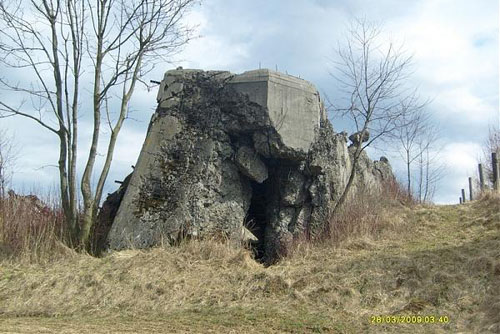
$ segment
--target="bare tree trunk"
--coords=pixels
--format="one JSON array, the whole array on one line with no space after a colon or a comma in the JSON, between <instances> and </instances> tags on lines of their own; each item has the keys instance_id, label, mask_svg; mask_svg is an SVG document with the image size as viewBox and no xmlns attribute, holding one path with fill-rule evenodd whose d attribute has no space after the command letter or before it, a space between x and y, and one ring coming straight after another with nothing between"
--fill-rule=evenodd
<instances>
[{"instance_id":1,"label":"bare tree trunk","mask_svg":"<svg viewBox=\"0 0 500 334\"><path fill-rule=\"evenodd\" d=\"M406 158L407 176L407 193L410 198L411 195L411 165L410 152L408 149L406 152Z\"/></svg>"},{"instance_id":2,"label":"bare tree trunk","mask_svg":"<svg viewBox=\"0 0 500 334\"><path fill-rule=\"evenodd\" d=\"M424 187L423 182L424 168L423 151L421 151L419 157L419 179L418 196L419 202L422 203L423 199L423 191Z\"/></svg>"},{"instance_id":3,"label":"bare tree trunk","mask_svg":"<svg viewBox=\"0 0 500 334\"><path fill-rule=\"evenodd\" d=\"M91 144L87 161L81 183L81 188L83 200L83 209L80 234L79 238L80 246L85 247L90 233L90 229L94 220L96 213L96 209L99 203L96 203L95 197L92 193L91 179L95 162L100 132L101 116L101 104L103 96L101 91L102 69L104 55L103 50L104 37L109 11L111 9L106 6L107 0L99 0L97 3L97 22L95 27L97 40L96 55L94 67L93 98L93 130Z\"/></svg>"},{"instance_id":4,"label":"bare tree trunk","mask_svg":"<svg viewBox=\"0 0 500 334\"><path fill-rule=\"evenodd\" d=\"M426 160L425 179L425 189L423 201L424 203L427 202L428 197L430 190L431 185L432 187L430 180L430 161L429 152L427 148L426 153Z\"/></svg>"},{"instance_id":5,"label":"bare tree trunk","mask_svg":"<svg viewBox=\"0 0 500 334\"><path fill-rule=\"evenodd\" d=\"M96 205L95 198L92 193L91 182L91 178L95 161L100 131L101 113L100 85L101 75L102 57L101 53L102 47L102 42L100 42L101 50L98 46L98 53L95 70L93 101L93 106L94 122L92 139L87 162L82 178L81 188L83 199L83 209L80 235L79 240L81 247L85 247L85 243L88 238L94 217Z\"/></svg>"},{"instance_id":6,"label":"bare tree trunk","mask_svg":"<svg viewBox=\"0 0 500 334\"><path fill-rule=\"evenodd\" d=\"M59 125L58 135L60 143L59 148L59 156L58 165L60 180L61 199L64 213L65 213L66 222L70 228L72 235L75 230L76 222L71 209L73 205L69 196L68 165L68 139L67 135L68 131L64 122L63 91L63 82L61 72L59 57L59 52L58 37L56 23L57 16L60 12L60 1L57 1L55 9L45 1L42 2L45 9L45 14L49 21L51 30L52 55L53 61L52 63L55 87L56 87L56 113Z\"/></svg>"},{"instance_id":7,"label":"bare tree trunk","mask_svg":"<svg viewBox=\"0 0 500 334\"><path fill-rule=\"evenodd\" d=\"M353 155L353 159L350 173L348 181L343 191L341 196L335 205L331 214L333 217L337 214L339 210L344 204L346 200L354 181L356 174L356 170L358 166L359 162L359 158L361 154L362 150L362 142L361 138L363 138L366 128L361 132L359 143L357 143L355 151Z\"/></svg>"},{"instance_id":8,"label":"bare tree trunk","mask_svg":"<svg viewBox=\"0 0 500 334\"><path fill-rule=\"evenodd\" d=\"M76 186L77 182L76 170L77 166L78 140L78 107L80 84L81 63L82 59L83 47L85 16L85 3L83 0L78 7L77 2L71 1L67 1L67 14L71 35L73 64L72 68L74 84L73 91L73 96L70 108L68 105L68 120L71 120L69 128L71 129L70 137L69 166L69 187L68 187L70 202L70 210L72 218L72 224L73 238L77 238L80 232L80 228L78 220L78 205L77 190ZM69 110L71 110L71 115L69 115ZM69 106L69 97L68 104Z\"/></svg>"}]
</instances>

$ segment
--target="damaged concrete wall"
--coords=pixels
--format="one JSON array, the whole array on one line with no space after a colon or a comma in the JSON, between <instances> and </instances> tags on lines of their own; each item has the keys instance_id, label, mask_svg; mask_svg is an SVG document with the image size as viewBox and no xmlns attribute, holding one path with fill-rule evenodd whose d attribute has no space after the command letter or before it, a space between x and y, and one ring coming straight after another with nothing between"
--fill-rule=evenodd
<instances>
[{"instance_id":1,"label":"damaged concrete wall","mask_svg":"<svg viewBox=\"0 0 500 334\"><path fill-rule=\"evenodd\" d=\"M345 134L336 134L327 118L318 93L314 86L307 81L269 70L255 70L236 75L227 72L182 70L167 71L159 89L157 111L152 117L144 145L117 212L112 223L107 242L108 248L149 247L162 242L170 242L185 236L203 237L221 233L228 237L238 239L253 239L259 256L268 261L276 257L293 238L305 234L313 236L321 230L331 209L346 184L351 164ZM372 162L364 155L358 185L377 187L382 179L393 177L387 160Z\"/></svg>"}]
</instances>

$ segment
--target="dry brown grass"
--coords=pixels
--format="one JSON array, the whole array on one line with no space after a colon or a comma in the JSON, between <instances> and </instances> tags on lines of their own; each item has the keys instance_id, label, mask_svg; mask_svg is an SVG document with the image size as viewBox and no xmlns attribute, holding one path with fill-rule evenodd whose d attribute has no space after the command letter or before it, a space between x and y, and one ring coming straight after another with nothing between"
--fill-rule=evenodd
<instances>
[{"instance_id":1,"label":"dry brown grass","mask_svg":"<svg viewBox=\"0 0 500 334\"><path fill-rule=\"evenodd\" d=\"M362 189L357 191L340 209L335 216L330 219L323 234L319 236L319 240L324 243L331 244L339 244L348 239L358 239L366 237L376 237L380 232L389 228L394 229L397 219L392 219L393 212L398 212L405 207L409 208L415 204L411 197L401 186L396 180L390 180L383 183L381 189Z\"/></svg>"},{"instance_id":2,"label":"dry brown grass","mask_svg":"<svg viewBox=\"0 0 500 334\"><path fill-rule=\"evenodd\" d=\"M23 196L13 194L0 199L0 257L10 257L23 258L23 260L34 261L46 260L54 256L58 257L61 249L65 251L62 242L65 238L66 233L65 229L63 213L59 206L57 198L48 194L41 200L35 195L29 195Z\"/></svg>"},{"instance_id":3,"label":"dry brown grass","mask_svg":"<svg viewBox=\"0 0 500 334\"><path fill-rule=\"evenodd\" d=\"M412 208L397 206L380 215L381 227L377 233L345 238L336 243L299 244L292 255L275 265L267 268L253 260L249 251L213 241L193 241L173 247L116 252L99 259L70 252L63 257L39 263L20 262L14 259L3 260L0 264L0 331L92 333L126 332L209 333L251 332L278 333L494 333L500 331L500 197L490 195L480 201L458 206L416 206ZM449 316L449 324L371 324L371 315L408 315Z\"/></svg>"}]
</instances>

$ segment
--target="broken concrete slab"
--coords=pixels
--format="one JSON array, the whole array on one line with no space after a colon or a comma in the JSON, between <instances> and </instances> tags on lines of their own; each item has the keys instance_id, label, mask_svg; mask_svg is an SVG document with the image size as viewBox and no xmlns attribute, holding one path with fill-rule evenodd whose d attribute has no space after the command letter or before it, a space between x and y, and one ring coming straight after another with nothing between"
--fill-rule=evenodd
<instances>
[{"instance_id":1,"label":"broken concrete slab","mask_svg":"<svg viewBox=\"0 0 500 334\"><path fill-rule=\"evenodd\" d=\"M236 156L236 162L242 173L247 176L251 179L259 183L261 183L268 178L268 172L267 168L265 164L260 158L257 152L252 148L247 146L243 146L238 149Z\"/></svg>"}]
</instances>

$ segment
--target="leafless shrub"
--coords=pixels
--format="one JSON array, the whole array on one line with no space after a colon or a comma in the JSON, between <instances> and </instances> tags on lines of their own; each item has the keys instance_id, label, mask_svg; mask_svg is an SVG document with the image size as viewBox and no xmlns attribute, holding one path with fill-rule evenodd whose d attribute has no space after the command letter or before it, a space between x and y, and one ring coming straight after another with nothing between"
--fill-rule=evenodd
<instances>
[{"instance_id":1,"label":"leafless shrub","mask_svg":"<svg viewBox=\"0 0 500 334\"><path fill-rule=\"evenodd\" d=\"M64 223L64 215L57 199L52 196L46 196L44 201L40 200L37 195L19 195L11 190L8 196L0 200L2 202L0 216L0 255L11 257L22 257L32 260L53 257L61 247L61 241L65 240L67 231L66 225Z\"/></svg>"},{"instance_id":2,"label":"leafless shrub","mask_svg":"<svg viewBox=\"0 0 500 334\"><path fill-rule=\"evenodd\" d=\"M366 189L358 190L355 196L350 200L345 202L338 212L332 217L331 217L321 238L330 242L336 243L349 238L353 238L361 236L373 236L379 233L387 223L385 211L395 205L412 205L414 202L410 193L409 195L402 185L395 180L386 180L380 189Z\"/></svg>"},{"instance_id":3,"label":"leafless shrub","mask_svg":"<svg viewBox=\"0 0 500 334\"><path fill-rule=\"evenodd\" d=\"M289 245L287 253L285 255L289 257L301 252L307 251L311 246L324 244L337 245L348 239L353 239L361 237L373 237L380 233L387 227L393 223L390 220L391 212L404 206L411 207L418 202L406 190L404 186L395 179L391 179L383 182L380 188L376 189L372 188L360 189L347 201L340 208L328 221L324 230L314 238L310 238L305 235L296 237Z\"/></svg>"}]
</instances>

